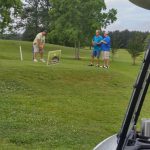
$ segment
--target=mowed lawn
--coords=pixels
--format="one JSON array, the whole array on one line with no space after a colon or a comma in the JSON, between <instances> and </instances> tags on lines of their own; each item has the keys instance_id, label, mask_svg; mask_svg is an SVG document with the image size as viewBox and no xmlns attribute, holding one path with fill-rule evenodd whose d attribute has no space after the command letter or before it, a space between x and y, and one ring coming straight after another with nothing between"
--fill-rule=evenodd
<instances>
[{"instance_id":1,"label":"mowed lawn","mask_svg":"<svg viewBox=\"0 0 150 150\"><path fill-rule=\"evenodd\" d=\"M110 70L88 66L91 51L83 48L81 51L81 60L74 60L74 49L55 45L47 45L45 51L45 60L49 50L62 49L62 58L59 64L46 66L46 63L34 63L32 60L32 42L21 42L24 61L20 62L19 46L19 42L15 41L6 41L0 40L0 150L92 150L99 142L108 137L119 132L130 97L132 92L132 88L139 70L141 58L138 59L137 65L133 66L132 61L128 53L124 50L119 50L115 57L115 61L111 63ZM150 113L150 104L149 100L150 96L149 94L146 99L141 117L148 118Z\"/></svg>"}]
</instances>

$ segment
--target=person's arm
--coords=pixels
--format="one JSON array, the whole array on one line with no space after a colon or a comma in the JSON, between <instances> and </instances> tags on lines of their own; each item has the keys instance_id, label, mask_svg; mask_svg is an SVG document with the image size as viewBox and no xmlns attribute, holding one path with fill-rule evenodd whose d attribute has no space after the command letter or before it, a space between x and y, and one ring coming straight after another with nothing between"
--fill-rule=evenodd
<instances>
[{"instance_id":1,"label":"person's arm","mask_svg":"<svg viewBox=\"0 0 150 150\"><path fill-rule=\"evenodd\" d=\"M96 46L97 44L97 42L95 42L95 35L92 40L92 46Z\"/></svg>"},{"instance_id":2,"label":"person's arm","mask_svg":"<svg viewBox=\"0 0 150 150\"><path fill-rule=\"evenodd\" d=\"M92 39L92 45L93 47L95 43Z\"/></svg>"},{"instance_id":3,"label":"person's arm","mask_svg":"<svg viewBox=\"0 0 150 150\"><path fill-rule=\"evenodd\" d=\"M104 40L103 40L100 42L106 44L108 43Z\"/></svg>"},{"instance_id":4,"label":"person's arm","mask_svg":"<svg viewBox=\"0 0 150 150\"><path fill-rule=\"evenodd\" d=\"M39 49L42 50L43 49L43 45L41 39L42 39L42 35L40 34L39 33L36 37L36 42Z\"/></svg>"},{"instance_id":5,"label":"person's arm","mask_svg":"<svg viewBox=\"0 0 150 150\"><path fill-rule=\"evenodd\" d=\"M43 51L45 44L46 43L43 43L41 45Z\"/></svg>"},{"instance_id":6,"label":"person's arm","mask_svg":"<svg viewBox=\"0 0 150 150\"><path fill-rule=\"evenodd\" d=\"M39 48L39 50L43 50L44 48L44 46L40 39L37 39L37 43Z\"/></svg>"},{"instance_id":7,"label":"person's arm","mask_svg":"<svg viewBox=\"0 0 150 150\"><path fill-rule=\"evenodd\" d=\"M45 44L45 36L44 36L41 42L41 47L43 51Z\"/></svg>"},{"instance_id":8,"label":"person's arm","mask_svg":"<svg viewBox=\"0 0 150 150\"><path fill-rule=\"evenodd\" d=\"M37 39L37 44L40 49L41 43L40 39Z\"/></svg>"},{"instance_id":9,"label":"person's arm","mask_svg":"<svg viewBox=\"0 0 150 150\"><path fill-rule=\"evenodd\" d=\"M102 43L102 39L100 42L96 43L99 47Z\"/></svg>"},{"instance_id":10,"label":"person's arm","mask_svg":"<svg viewBox=\"0 0 150 150\"><path fill-rule=\"evenodd\" d=\"M101 37L100 41L96 43L99 47L102 43L103 39L103 38Z\"/></svg>"}]
</instances>

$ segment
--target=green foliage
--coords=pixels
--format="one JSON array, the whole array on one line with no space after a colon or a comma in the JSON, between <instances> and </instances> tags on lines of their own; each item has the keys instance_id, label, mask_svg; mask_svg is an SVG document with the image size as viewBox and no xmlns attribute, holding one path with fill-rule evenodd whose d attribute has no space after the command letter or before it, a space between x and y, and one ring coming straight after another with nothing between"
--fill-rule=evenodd
<instances>
[{"instance_id":1,"label":"green foliage","mask_svg":"<svg viewBox=\"0 0 150 150\"><path fill-rule=\"evenodd\" d=\"M120 48L127 49L128 47L128 43L131 38L134 37L135 33L141 34L139 35L143 37L144 40L147 36L148 34L148 32L133 31L125 30L123 31L118 31L110 32L110 34L112 42L112 47L115 48L119 49Z\"/></svg>"},{"instance_id":2,"label":"green foliage","mask_svg":"<svg viewBox=\"0 0 150 150\"><path fill-rule=\"evenodd\" d=\"M111 50L112 56L112 60L114 60L114 56L117 52L118 48L119 50L121 46L121 42L120 33L119 31L115 31L110 33L111 39Z\"/></svg>"},{"instance_id":3,"label":"green foliage","mask_svg":"<svg viewBox=\"0 0 150 150\"><path fill-rule=\"evenodd\" d=\"M9 24L10 23L12 22L12 16L15 16L19 14L20 13L21 13L22 4L20 0L0 0L0 19L1 17L0 22L0 34L3 34L4 32L4 30Z\"/></svg>"},{"instance_id":4,"label":"green foliage","mask_svg":"<svg viewBox=\"0 0 150 150\"><path fill-rule=\"evenodd\" d=\"M144 49L146 50L150 45L150 34L148 34L147 37L144 42Z\"/></svg>"},{"instance_id":5,"label":"green foliage","mask_svg":"<svg viewBox=\"0 0 150 150\"><path fill-rule=\"evenodd\" d=\"M81 46L90 45L92 36L96 29L100 29L103 27L105 27L116 20L115 16L117 12L113 9L106 13L103 11L106 9L105 2L102 0L88 0L84 1L80 0L76 1L75 0L69 1L71 0L51 0L50 2L52 6L50 10L51 24L51 29L50 27L51 32L49 34L48 39L50 43L61 44L71 46L75 46L75 58L78 59L80 58L79 54L80 48Z\"/></svg>"},{"instance_id":6,"label":"green foliage","mask_svg":"<svg viewBox=\"0 0 150 150\"><path fill-rule=\"evenodd\" d=\"M143 44L144 42L143 36L138 32L135 32L135 33L131 39L129 41L128 45L128 49L127 49L133 60L133 65L135 65L135 61L137 57L141 55L141 54L144 50Z\"/></svg>"},{"instance_id":7,"label":"green foliage","mask_svg":"<svg viewBox=\"0 0 150 150\"><path fill-rule=\"evenodd\" d=\"M61 40L58 40L59 44L64 43L64 45L68 45L69 42L71 47L72 45L73 47L75 40L79 45L79 41L82 45L84 45L86 40L91 42L91 38L96 29L100 29L115 21L116 19L115 14L116 16L116 10L113 9L106 13L103 10L107 9L103 0L88 0L84 1L80 0L76 1L65 0L59 1L61 0L52 0L50 1L52 5L52 6L50 10L50 14L52 23L49 36L49 41L57 43L56 39L61 37Z\"/></svg>"},{"instance_id":8,"label":"green foliage","mask_svg":"<svg viewBox=\"0 0 150 150\"><path fill-rule=\"evenodd\" d=\"M50 5L49 0L26 0L23 8L22 19L25 22L22 22L21 27L22 25L25 29L25 31L23 35L23 39L26 40L33 40L36 34L42 30L43 29L48 29L50 24L49 13L49 9Z\"/></svg>"},{"instance_id":9,"label":"green foliage","mask_svg":"<svg viewBox=\"0 0 150 150\"><path fill-rule=\"evenodd\" d=\"M110 32L109 34L111 38L111 46L112 58L114 61L114 56L117 52L117 50L121 48L124 49L128 49L132 39L134 39L136 33L138 37L139 35L141 40L142 38L143 40L147 37L148 33L149 32L145 32L131 31L125 30L123 31L118 31Z\"/></svg>"}]
</instances>

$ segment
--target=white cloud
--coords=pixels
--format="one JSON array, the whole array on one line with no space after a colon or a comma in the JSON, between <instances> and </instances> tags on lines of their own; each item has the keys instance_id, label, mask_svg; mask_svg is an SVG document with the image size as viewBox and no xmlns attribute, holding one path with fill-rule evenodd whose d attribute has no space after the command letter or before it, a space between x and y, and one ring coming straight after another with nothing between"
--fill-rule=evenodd
<instances>
[{"instance_id":1,"label":"white cloud","mask_svg":"<svg viewBox=\"0 0 150 150\"><path fill-rule=\"evenodd\" d=\"M105 2L108 10L112 8L117 9L117 18L118 18L116 22L109 26L108 25L108 30L122 30L126 29L131 30L148 31L149 30L150 32L150 22L148 18L150 18L150 11L148 10L146 10L137 6L136 6L127 0L105 0Z\"/></svg>"}]
</instances>

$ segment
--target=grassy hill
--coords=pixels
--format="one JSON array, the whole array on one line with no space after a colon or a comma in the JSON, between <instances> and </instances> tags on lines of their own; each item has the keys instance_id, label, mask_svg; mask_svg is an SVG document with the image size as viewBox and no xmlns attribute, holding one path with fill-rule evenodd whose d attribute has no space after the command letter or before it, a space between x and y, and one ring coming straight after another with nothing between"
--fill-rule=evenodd
<instances>
[{"instance_id":1,"label":"grassy hill","mask_svg":"<svg viewBox=\"0 0 150 150\"><path fill-rule=\"evenodd\" d=\"M5 150L90 150L102 140L109 136L118 132L121 126L122 122L130 97L132 90L132 88L140 67L140 62L135 66L132 65L130 57L126 51L120 50L117 54L114 62L111 62L111 69L105 69L87 66L89 62L90 50L81 50L81 60L78 61L73 59L74 55L74 49L55 45L47 45L45 52L45 60L49 50L62 49L62 58L60 64L47 66L46 64L41 62L35 63L32 60L32 56L31 49L32 43L28 42L21 42L24 61L20 62L19 47L19 42L15 41L6 41L0 40L0 121L0 149ZM146 100L141 117L149 117L148 113L150 112L150 102ZM146 99L150 98L149 94Z\"/></svg>"}]
</instances>

